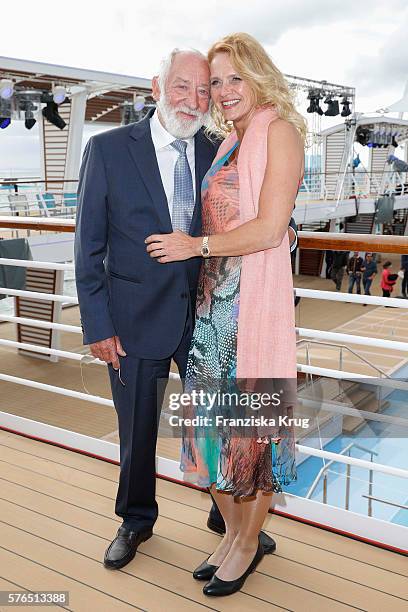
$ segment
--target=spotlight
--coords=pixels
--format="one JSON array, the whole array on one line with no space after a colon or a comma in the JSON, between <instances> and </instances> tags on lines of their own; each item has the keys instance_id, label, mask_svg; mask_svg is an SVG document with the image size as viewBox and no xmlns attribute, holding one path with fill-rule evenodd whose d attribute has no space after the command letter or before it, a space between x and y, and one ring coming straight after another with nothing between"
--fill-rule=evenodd
<instances>
[{"instance_id":1,"label":"spotlight","mask_svg":"<svg viewBox=\"0 0 408 612\"><path fill-rule=\"evenodd\" d=\"M314 112L320 115L324 114L321 108L319 104L319 100L321 99L321 96L319 92L315 90L310 90L308 96L309 101L310 99L310 104L306 111L309 113L314 113Z\"/></svg>"},{"instance_id":2,"label":"spotlight","mask_svg":"<svg viewBox=\"0 0 408 612\"><path fill-rule=\"evenodd\" d=\"M324 103L328 104L328 107L324 114L326 115L324 116L337 116L339 113L339 105L338 100L334 100L329 96L327 96L324 101Z\"/></svg>"},{"instance_id":3,"label":"spotlight","mask_svg":"<svg viewBox=\"0 0 408 612\"><path fill-rule=\"evenodd\" d=\"M2 79L0 82L0 97L3 99L8 99L12 97L14 89L14 86L12 80L8 79Z\"/></svg>"},{"instance_id":4,"label":"spotlight","mask_svg":"<svg viewBox=\"0 0 408 612\"><path fill-rule=\"evenodd\" d=\"M34 105L31 100L24 99L19 102L19 110L24 111L25 115L25 127L28 129L32 129L36 122L36 120L34 117L34 111L38 111L38 107Z\"/></svg>"},{"instance_id":5,"label":"spotlight","mask_svg":"<svg viewBox=\"0 0 408 612\"><path fill-rule=\"evenodd\" d=\"M66 125L66 123L58 113L58 105L53 101L46 101L46 107L42 109L42 114L49 122L57 127L62 130Z\"/></svg>"},{"instance_id":6,"label":"spotlight","mask_svg":"<svg viewBox=\"0 0 408 612\"><path fill-rule=\"evenodd\" d=\"M66 94L66 90L64 86L53 86L52 91L53 96L53 100L56 104L60 104L65 101Z\"/></svg>"},{"instance_id":7,"label":"spotlight","mask_svg":"<svg viewBox=\"0 0 408 612\"><path fill-rule=\"evenodd\" d=\"M32 129L36 122L36 120L34 117L33 111L37 109L36 105L35 107L32 102L27 102L25 113L25 127L28 129Z\"/></svg>"},{"instance_id":8,"label":"spotlight","mask_svg":"<svg viewBox=\"0 0 408 612\"><path fill-rule=\"evenodd\" d=\"M369 144L370 136L370 130L367 128L359 127L356 132L356 141L360 144L364 146L368 145Z\"/></svg>"},{"instance_id":9,"label":"spotlight","mask_svg":"<svg viewBox=\"0 0 408 612\"><path fill-rule=\"evenodd\" d=\"M133 107L136 112L138 112L142 111L145 105L145 97L141 95L139 95L135 97L133 103Z\"/></svg>"},{"instance_id":10,"label":"spotlight","mask_svg":"<svg viewBox=\"0 0 408 612\"><path fill-rule=\"evenodd\" d=\"M323 111L319 104L319 97L317 97L314 104L315 106L315 110L313 111L320 115L323 115Z\"/></svg>"},{"instance_id":11,"label":"spotlight","mask_svg":"<svg viewBox=\"0 0 408 612\"><path fill-rule=\"evenodd\" d=\"M32 117L33 118L27 118L26 116L25 122L25 126L27 129L31 129L35 124L36 123L36 119Z\"/></svg>"},{"instance_id":12,"label":"spotlight","mask_svg":"<svg viewBox=\"0 0 408 612\"><path fill-rule=\"evenodd\" d=\"M0 129L4 129L8 127L10 125L11 121L11 101L9 100L5 100L0 97Z\"/></svg>"},{"instance_id":13,"label":"spotlight","mask_svg":"<svg viewBox=\"0 0 408 612\"><path fill-rule=\"evenodd\" d=\"M310 100L310 104L307 109L307 113L312 113L314 112L314 108L315 98L312 90L309 90L308 94L307 99Z\"/></svg>"},{"instance_id":14,"label":"spotlight","mask_svg":"<svg viewBox=\"0 0 408 612\"><path fill-rule=\"evenodd\" d=\"M387 148L391 145L392 139L392 132L390 128L386 127L384 127L380 132L380 144L384 147L382 148Z\"/></svg>"},{"instance_id":15,"label":"spotlight","mask_svg":"<svg viewBox=\"0 0 408 612\"><path fill-rule=\"evenodd\" d=\"M351 103L346 96L342 99L341 103L343 106L343 110L342 108L341 115L342 117L346 117L350 115L351 113L350 107L350 103Z\"/></svg>"},{"instance_id":16,"label":"spotlight","mask_svg":"<svg viewBox=\"0 0 408 612\"><path fill-rule=\"evenodd\" d=\"M33 116L31 119L26 119L25 121L25 125L27 129L27 130L31 130L32 126L33 128L37 122L36 121Z\"/></svg>"}]
</instances>

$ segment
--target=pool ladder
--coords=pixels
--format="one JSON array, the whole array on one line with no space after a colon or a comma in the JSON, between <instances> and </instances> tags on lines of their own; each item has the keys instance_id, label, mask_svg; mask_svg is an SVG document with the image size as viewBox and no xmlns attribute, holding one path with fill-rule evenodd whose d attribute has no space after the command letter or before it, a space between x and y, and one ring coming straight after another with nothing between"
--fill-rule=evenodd
<instances>
[{"instance_id":1,"label":"pool ladder","mask_svg":"<svg viewBox=\"0 0 408 612\"><path fill-rule=\"evenodd\" d=\"M327 505L327 499L328 483L327 472L332 464L339 462L333 459L321 468L310 488L305 498L310 500L323 475L323 503ZM378 453L353 442L346 446L343 450L337 454L342 455L346 454L350 457L352 448L356 448L362 451L370 454L370 461L373 462L373 456L378 456ZM351 464L346 464L346 477L345 500L345 509L349 511L350 499ZM369 469L368 492L367 498L368 502L368 516L372 517L372 508L373 494L373 478L374 470Z\"/></svg>"},{"instance_id":2,"label":"pool ladder","mask_svg":"<svg viewBox=\"0 0 408 612\"><path fill-rule=\"evenodd\" d=\"M339 365L338 369L343 372L343 354L344 350L346 350L363 361L366 364L378 372L380 377L391 378L387 373L364 357L358 352L345 345L341 344L332 343L315 340L311 340L300 340L296 343L299 345L299 348L305 348L306 354L307 365L311 366L311 360L309 344L324 346L327 346L332 348L336 348L340 349L339 354ZM310 376L310 380L313 381L313 374L307 374L306 376L307 380ZM364 378L363 373L360 378Z\"/></svg>"}]
</instances>

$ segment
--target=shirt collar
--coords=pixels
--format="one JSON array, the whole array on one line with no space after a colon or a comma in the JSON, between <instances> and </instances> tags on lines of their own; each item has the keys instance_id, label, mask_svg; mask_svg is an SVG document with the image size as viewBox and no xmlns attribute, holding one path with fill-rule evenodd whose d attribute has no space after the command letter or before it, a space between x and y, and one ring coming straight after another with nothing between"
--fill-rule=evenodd
<instances>
[{"instance_id":1,"label":"shirt collar","mask_svg":"<svg viewBox=\"0 0 408 612\"><path fill-rule=\"evenodd\" d=\"M156 151L162 149L171 145L176 139L173 135L168 132L161 123L158 116L158 112L156 110L150 119L150 123L151 133L153 144ZM189 145L193 144L194 140L193 138L183 138Z\"/></svg>"}]
</instances>

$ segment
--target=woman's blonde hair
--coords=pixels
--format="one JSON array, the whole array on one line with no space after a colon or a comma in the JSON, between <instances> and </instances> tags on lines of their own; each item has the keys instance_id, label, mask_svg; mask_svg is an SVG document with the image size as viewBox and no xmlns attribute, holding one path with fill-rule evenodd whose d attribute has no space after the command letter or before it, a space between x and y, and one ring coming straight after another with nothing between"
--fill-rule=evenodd
<instances>
[{"instance_id":1,"label":"woman's blonde hair","mask_svg":"<svg viewBox=\"0 0 408 612\"><path fill-rule=\"evenodd\" d=\"M227 53L234 68L249 85L253 93L256 107L269 104L274 105L280 117L293 124L297 129L305 143L307 132L307 125L305 119L295 108L294 97L283 75L272 61L260 43L250 35L245 33L235 33L225 37L212 45L208 52L208 60L210 64L217 53ZM215 105L211 103L211 114L217 130L226 135L232 130L231 126L226 123L222 114Z\"/></svg>"}]
</instances>

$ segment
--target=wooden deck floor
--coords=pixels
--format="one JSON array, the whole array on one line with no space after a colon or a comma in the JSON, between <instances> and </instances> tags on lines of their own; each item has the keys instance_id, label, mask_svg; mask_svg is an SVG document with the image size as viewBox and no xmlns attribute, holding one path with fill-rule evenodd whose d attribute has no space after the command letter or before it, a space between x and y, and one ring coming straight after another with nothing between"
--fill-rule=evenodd
<instances>
[{"instance_id":1,"label":"wooden deck floor","mask_svg":"<svg viewBox=\"0 0 408 612\"><path fill-rule=\"evenodd\" d=\"M114 500L117 488L118 466L64 449L0 430L0 526L0 589L5 590L68 590L70 595L69 609L78 612L107 612L136 609L154 611L190 611L202 609L244 611L282 610L324 612L328 610L406 611L408 607L408 560L402 556L276 515L268 515L265 526L278 542L277 552L263 560L257 572L249 578L242 592L221 600L207 599L201 592L202 586L192 579L191 572L216 546L219 537L208 531L205 525L209 503L208 494L160 479L156 480L160 515L153 538L141 546L135 559L120 571L107 571L102 564L103 553L121 523L114 513Z\"/></svg>"}]
</instances>

